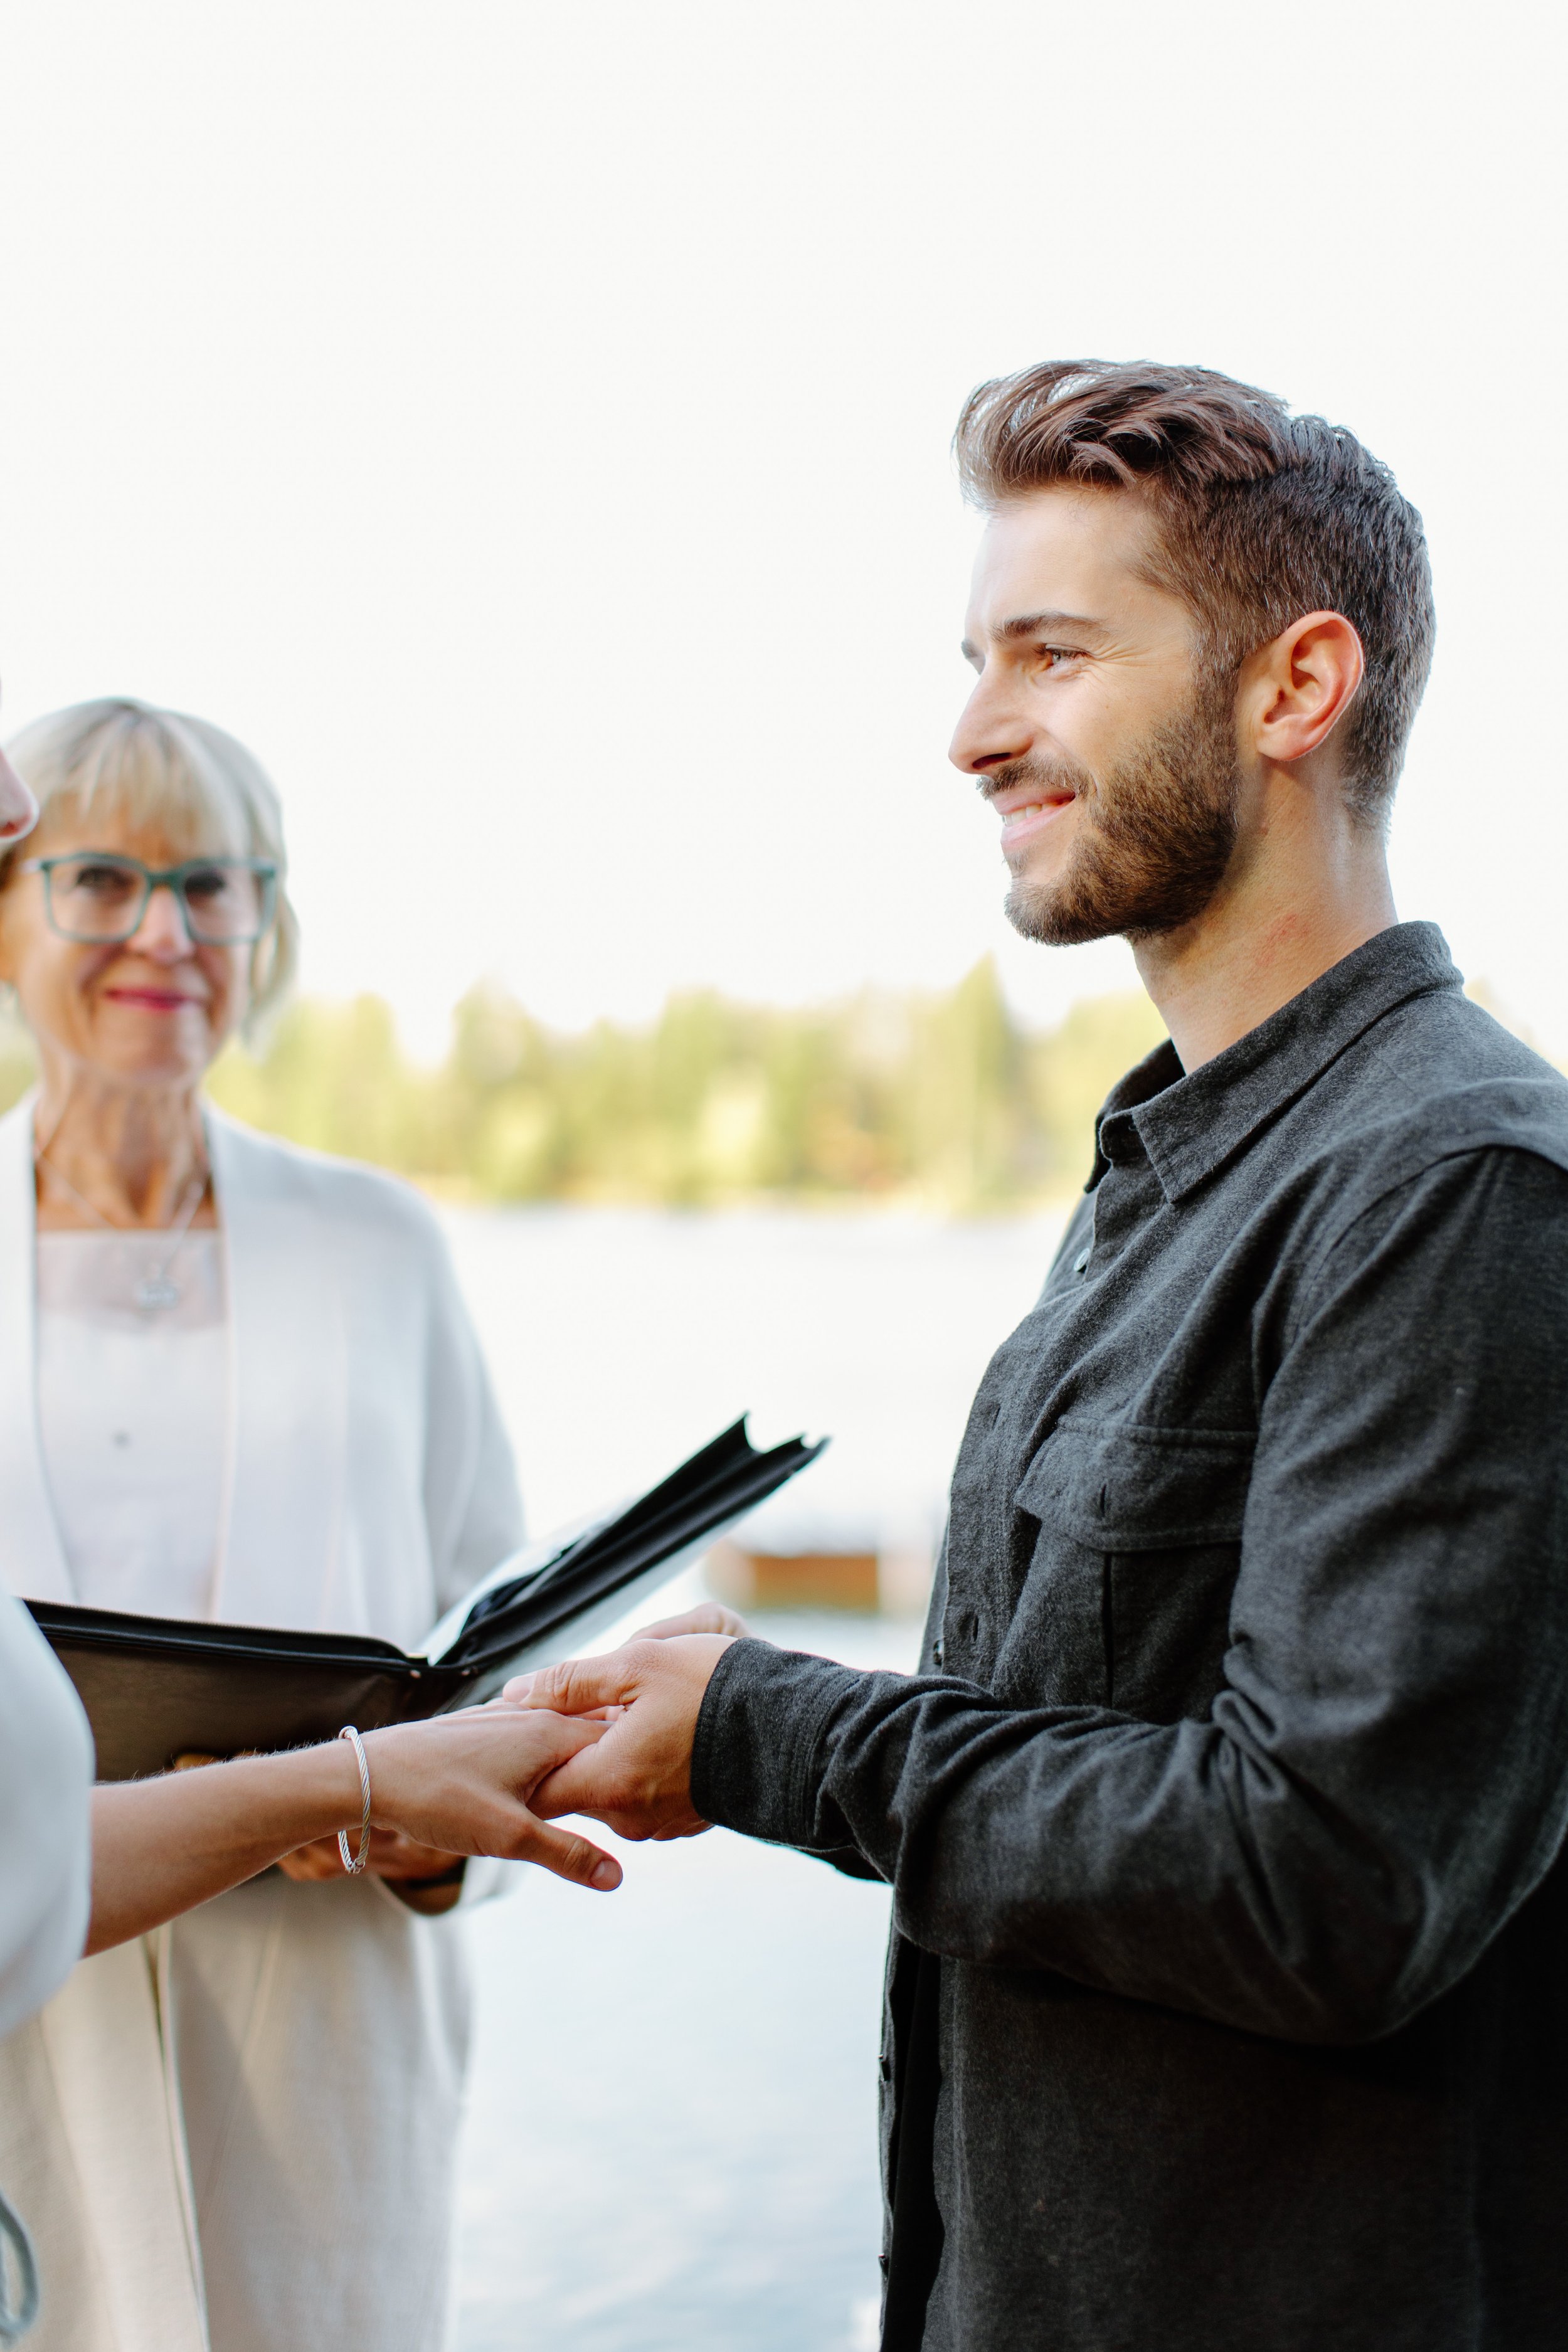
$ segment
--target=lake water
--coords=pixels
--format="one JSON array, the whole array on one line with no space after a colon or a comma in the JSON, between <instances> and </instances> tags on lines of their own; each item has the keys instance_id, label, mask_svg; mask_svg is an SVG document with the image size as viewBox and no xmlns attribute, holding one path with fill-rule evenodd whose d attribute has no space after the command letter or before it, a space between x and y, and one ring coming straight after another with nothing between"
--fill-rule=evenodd
<instances>
[{"instance_id":1,"label":"lake water","mask_svg":"<svg viewBox=\"0 0 1568 2352\"><path fill-rule=\"evenodd\" d=\"M876 2345L879 2217L875 2158L876 2064L887 1893L718 1830L674 1846L614 1846L627 1872L615 1897L588 1896L542 1874L471 1921L479 1988L477 2049L461 2189L460 2352L851 2352ZM909 1219L743 1214L703 1217L552 1210L452 1214L447 1228L514 1436L533 1527L541 1531L646 1484L749 1405L760 1443L804 1430L834 1434L830 1453L751 1523L759 1541L782 1549L870 1541L929 1546L972 1391L993 1348L1035 1300L1060 1229L1060 1217L961 1227ZM822 1615L756 1619L767 1637L860 1664L910 1670L919 1642L914 1620Z\"/></svg>"}]
</instances>

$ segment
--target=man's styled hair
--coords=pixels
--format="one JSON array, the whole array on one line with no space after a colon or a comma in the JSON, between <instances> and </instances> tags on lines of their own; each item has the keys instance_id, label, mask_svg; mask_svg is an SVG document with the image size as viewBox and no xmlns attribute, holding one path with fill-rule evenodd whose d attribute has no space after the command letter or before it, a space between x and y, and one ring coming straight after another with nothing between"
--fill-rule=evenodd
<instances>
[{"instance_id":1,"label":"man's styled hair","mask_svg":"<svg viewBox=\"0 0 1568 2352\"><path fill-rule=\"evenodd\" d=\"M1308 611L1335 610L1354 625L1365 651L1366 677L1342 723L1345 795L1353 813L1370 825L1384 824L1432 658L1436 618L1422 520L1391 475L1349 432L1315 416L1292 417L1279 398L1209 370L1141 362L1047 362L978 387L963 405L954 440L964 494L988 510L1045 488L1068 483L1138 492L1152 501L1159 524L1154 583L1179 595L1198 616L1208 658L1232 674L1247 656Z\"/></svg>"}]
</instances>

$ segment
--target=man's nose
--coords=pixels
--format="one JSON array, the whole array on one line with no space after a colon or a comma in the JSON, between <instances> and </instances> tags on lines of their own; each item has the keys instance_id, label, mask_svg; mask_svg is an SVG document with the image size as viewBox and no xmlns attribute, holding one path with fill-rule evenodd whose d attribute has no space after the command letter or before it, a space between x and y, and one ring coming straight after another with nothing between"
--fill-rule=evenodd
<instances>
[{"instance_id":1,"label":"man's nose","mask_svg":"<svg viewBox=\"0 0 1568 2352\"><path fill-rule=\"evenodd\" d=\"M951 743L949 756L953 764L967 774L981 775L1000 765L1025 756L1032 747L1033 730L1024 713L989 668L981 674L962 714Z\"/></svg>"},{"instance_id":2,"label":"man's nose","mask_svg":"<svg viewBox=\"0 0 1568 2352\"><path fill-rule=\"evenodd\" d=\"M38 809L31 792L4 755L0 752L0 842L13 843L29 832L37 821Z\"/></svg>"},{"instance_id":3,"label":"man's nose","mask_svg":"<svg viewBox=\"0 0 1568 2352\"><path fill-rule=\"evenodd\" d=\"M193 944L183 904L171 884L161 884L153 890L141 922L129 945L141 953L158 960L174 961L191 952Z\"/></svg>"}]
</instances>

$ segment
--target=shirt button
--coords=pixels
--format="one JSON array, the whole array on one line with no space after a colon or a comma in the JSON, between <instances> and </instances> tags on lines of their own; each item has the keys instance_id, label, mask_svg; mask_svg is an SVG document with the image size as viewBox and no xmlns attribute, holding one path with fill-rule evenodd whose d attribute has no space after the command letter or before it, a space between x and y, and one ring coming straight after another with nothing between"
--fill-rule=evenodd
<instances>
[{"instance_id":1,"label":"shirt button","mask_svg":"<svg viewBox=\"0 0 1568 2352\"><path fill-rule=\"evenodd\" d=\"M1092 1252L1092 1243L1082 1250L1073 1263L1073 1272L1079 1275L1083 1274L1088 1268Z\"/></svg>"}]
</instances>

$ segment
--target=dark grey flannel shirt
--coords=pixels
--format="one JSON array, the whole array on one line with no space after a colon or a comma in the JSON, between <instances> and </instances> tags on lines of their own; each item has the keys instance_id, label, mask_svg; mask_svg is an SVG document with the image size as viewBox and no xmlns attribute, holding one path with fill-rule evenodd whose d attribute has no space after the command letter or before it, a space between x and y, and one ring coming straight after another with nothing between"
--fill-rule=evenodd
<instances>
[{"instance_id":1,"label":"dark grey flannel shirt","mask_svg":"<svg viewBox=\"0 0 1568 2352\"><path fill-rule=\"evenodd\" d=\"M1436 929L1408 924L1378 936L1191 1077L1166 1045L1119 1085L1100 1118L1096 1168L1037 1306L994 1356L976 1398L953 1479L946 1552L918 1675L867 1675L746 1640L725 1653L698 1725L694 1800L710 1819L881 1875L895 1894L884 2126L910 2223L895 2234L889 2344L970 2352L1559 2352L1568 2342L1568 1085L1465 998ZM890 2092L930 2084L922 2133Z\"/></svg>"}]
</instances>

